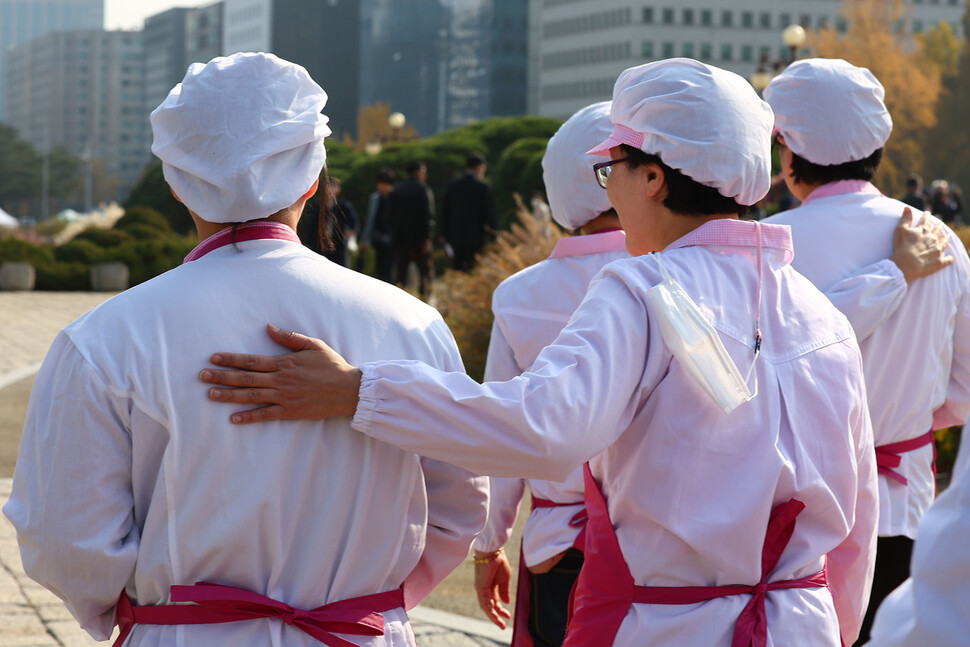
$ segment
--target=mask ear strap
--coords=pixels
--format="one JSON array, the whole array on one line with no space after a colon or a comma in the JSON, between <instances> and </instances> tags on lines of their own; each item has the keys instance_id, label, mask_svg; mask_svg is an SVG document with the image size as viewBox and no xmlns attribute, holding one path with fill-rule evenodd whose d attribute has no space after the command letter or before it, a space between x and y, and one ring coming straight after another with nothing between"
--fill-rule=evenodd
<instances>
[{"instance_id":1,"label":"mask ear strap","mask_svg":"<svg viewBox=\"0 0 970 647\"><path fill-rule=\"evenodd\" d=\"M668 282L672 280L670 275L662 261L662 252L651 252L651 255L655 255L663 280Z\"/></svg>"},{"instance_id":2,"label":"mask ear strap","mask_svg":"<svg viewBox=\"0 0 970 647\"><path fill-rule=\"evenodd\" d=\"M757 221L753 221L756 230L757 250L758 282L758 293L754 337L755 341L754 358L745 380L746 384L750 379L753 373L755 365L760 354L762 339L760 324L762 304L763 276L763 244L761 227L761 223ZM752 393L757 394L757 379L755 375L755 387Z\"/></svg>"}]
</instances>

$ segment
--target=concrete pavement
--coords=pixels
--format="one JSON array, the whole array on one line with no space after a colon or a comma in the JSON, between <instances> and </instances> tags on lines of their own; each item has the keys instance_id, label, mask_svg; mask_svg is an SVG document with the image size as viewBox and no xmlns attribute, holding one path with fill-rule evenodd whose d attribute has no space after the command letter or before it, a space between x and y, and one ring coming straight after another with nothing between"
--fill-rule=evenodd
<instances>
[{"instance_id":1,"label":"concrete pavement","mask_svg":"<svg viewBox=\"0 0 970 647\"><path fill-rule=\"evenodd\" d=\"M57 332L71 321L112 295L104 293L0 292L0 391L9 388L25 395L24 382L35 374ZM0 515L0 647L77 647L108 644L95 642L81 630L60 601L52 594L29 579L23 572L14 530L6 519ZM410 613L418 645L430 647L495 647L509 644L511 631L501 631L486 621L421 606ZM5 411L0 411L0 433L18 433L22 422L22 407L7 406ZM0 507L8 500L11 486L10 473L0 476Z\"/></svg>"}]
</instances>

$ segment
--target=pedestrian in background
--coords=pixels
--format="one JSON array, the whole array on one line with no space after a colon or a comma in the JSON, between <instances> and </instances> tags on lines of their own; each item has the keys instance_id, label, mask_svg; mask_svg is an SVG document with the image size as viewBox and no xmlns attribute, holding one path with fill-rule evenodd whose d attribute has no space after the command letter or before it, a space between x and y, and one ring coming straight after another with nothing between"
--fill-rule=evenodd
<instances>
[{"instance_id":1,"label":"pedestrian in background","mask_svg":"<svg viewBox=\"0 0 970 647\"><path fill-rule=\"evenodd\" d=\"M453 180L447 185L443 199L441 217L441 235L453 252L452 267L459 271L468 271L473 267L476 256L488 241L493 240L497 227L497 223L491 186L483 180L486 169L485 158L476 152L467 156L465 170L462 176Z\"/></svg>"},{"instance_id":2,"label":"pedestrian in background","mask_svg":"<svg viewBox=\"0 0 970 647\"><path fill-rule=\"evenodd\" d=\"M419 293L422 299L427 299L434 276L434 270L432 256L432 236L435 228L434 211L434 197L430 187L426 184L427 174L426 165L421 161L415 160L407 163L406 170L408 177L399 183L388 195L388 209L392 233L392 245L396 268L395 280L399 285L406 286L408 279L408 270L411 263L415 263L419 276Z\"/></svg>"}]
</instances>

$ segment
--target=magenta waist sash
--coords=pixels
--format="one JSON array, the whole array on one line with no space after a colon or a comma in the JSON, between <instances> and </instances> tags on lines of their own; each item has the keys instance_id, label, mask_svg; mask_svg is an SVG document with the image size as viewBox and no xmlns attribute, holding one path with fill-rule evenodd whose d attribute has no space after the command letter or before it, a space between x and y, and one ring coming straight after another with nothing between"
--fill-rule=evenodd
<instances>
[{"instance_id":1,"label":"magenta waist sash","mask_svg":"<svg viewBox=\"0 0 970 647\"><path fill-rule=\"evenodd\" d=\"M775 568L794 531L796 518L806 505L794 498L772 509L762 553L762 573L760 581L754 585L659 587L634 586L633 601L637 603L675 605L697 603L728 596L747 594L753 595L736 621L731 647L763 646L767 642L766 593L771 590L827 587L827 576L825 568L811 576L790 580L768 582L767 578Z\"/></svg>"},{"instance_id":2,"label":"magenta waist sash","mask_svg":"<svg viewBox=\"0 0 970 647\"><path fill-rule=\"evenodd\" d=\"M925 434L909 440L877 446L875 448L878 473L897 481L904 486L908 484L908 480L893 469L899 467L901 460L900 454L910 452L934 443L934 434L932 430ZM934 444L933 474L935 474L936 449Z\"/></svg>"},{"instance_id":3,"label":"magenta waist sash","mask_svg":"<svg viewBox=\"0 0 970 647\"><path fill-rule=\"evenodd\" d=\"M134 606L125 592L121 594L117 608L117 623L121 632L113 647L120 647L135 624L172 625L223 623L265 618L276 618L287 624L295 627L330 647L356 647L353 643L336 636L332 632L365 636L380 636L384 634L384 617L379 613L404 606L403 588L336 602L308 610L298 609L279 601L246 590L210 583L201 582L191 586L171 585L171 598L173 602L195 602L197 605Z\"/></svg>"}]
</instances>

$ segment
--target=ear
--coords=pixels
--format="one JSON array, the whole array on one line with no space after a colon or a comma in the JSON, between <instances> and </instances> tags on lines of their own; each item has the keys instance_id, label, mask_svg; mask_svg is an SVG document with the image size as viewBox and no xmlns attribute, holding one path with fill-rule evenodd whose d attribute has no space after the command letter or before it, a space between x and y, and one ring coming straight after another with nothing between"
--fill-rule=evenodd
<instances>
[{"instance_id":1,"label":"ear","mask_svg":"<svg viewBox=\"0 0 970 647\"><path fill-rule=\"evenodd\" d=\"M170 191L173 196L178 202L182 203L182 201L173 189L170 186Z\"/></svg>"},{"instance_id":2,"label":"ear","mask_svg":"<svg viewBox=\"0 0 970 647\"><path fill-rule=\"evenodd\" d=\"M301 200L307 200L311 197L317 192L319 185L319 177L313 184L310 188L301 198Z\"/></svg>"},{"instance_id":3,"label":"ear","mask_svg":"<svg viewBox=\"0 0 970 647\"><path fill-rule=\"evenodd\" d=\"M667 187L665 173L661 166L655 163L648 163L640 168L641 176L644 181L644 186L647 196L652 199L659 201L663 201L667 195Z\"/></svg>"}]
</instances>

